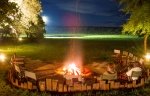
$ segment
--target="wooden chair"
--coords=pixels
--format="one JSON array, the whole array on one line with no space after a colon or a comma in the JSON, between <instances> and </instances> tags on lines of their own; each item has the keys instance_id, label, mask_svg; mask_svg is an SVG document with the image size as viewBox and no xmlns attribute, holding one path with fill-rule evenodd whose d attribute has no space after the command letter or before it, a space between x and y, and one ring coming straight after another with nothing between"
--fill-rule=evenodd
<instances>
[{"instance_id":1,"label":"wooden chair","mask_svg":"<svg viewBox=\"0 0 150 96\"><path fill-rule=\"evenodd\" d=\"M113 58L115 63L120 63L121 59L121 51L117 49L114 49L114 54L113 52L112 58Z\"/></svg>"},{"instance_id":2,"label":"wooden chair","mask_svg":"<svg viewBox=\"0 0 150 96\"><path fill-rule=\"evenodd\" d=\"M145 59L141 58L138 60L141 65L143 65L144 64L144 60Z\"/></svg>"},{"instance_id":3,"label":"wooden chair","mask_svg":"<svg viewBox=\"0 0 150 96\"><path fill-rule=\"evenodd\" d=\"M122 56L121 54L122 63L123 63L127 65L128 56L128 52L127 51L123 51Z\"/></svg>"},{"instance_id":4,"label":"wooden chair","mask_svg":"<svg viewBox=\"0 0 150 96\"><path fill-rule=\"evenodd\" d=\"M24 67L25 65L25 57L23 56L19 56L19 57L15 55L11 57L11 62L10 60L11 65L18 65Z\"/></svg>"},{"instance_id":5,"label":"wooden chair","mask_svg":"<svg viewBox=\"0 0 150 96\"><path fill-rule=\"evenodd\" d=\"M17 74L18 79L22 80L20 79L24 78L24 70L22 70L19 66L15 65L14 64L14 68Z\"/></svg>"},{"instance_id":6,"label":"wooden chair","mask_svg":"<svg viewBox=\"0 0 150 96\"><path fill-rule=\"evenodd\" d=\"M129 53L127 61L127 63L134 62L135 62L133 57L135 56L131 53Z\"/></svg>"},{"instance_id":7,"label":"wooden chair","mask_svg":"<svg viewBox=\"0 0 150 96\"><path fill-rule=\"evenodd\" d=\"M121 54L120 50L116 49L114 49L114 55L117 56Z\"/></svg>"},{"instance_id":8,"label":"wooden chair","mask_svg":"<svg viewBox=\"0 0 150 96\"><path fill-rule=\"evenodd\" d=\"M25 77L31 78L32 79L37 80L37 77L35 73L33 72L27 71L23 72L25 73Z\"/></svg>"},{"instance_id":9,"label":"wooden chair","mask_svg":"<svg viewBox=\"0 0 150 96\"><path fill-rule=\"evenodd\" d=\"M129 53L128 58L129 59L133 59L134 55L131 53Z\"/></svg>"},{"instance_id":10,"label":"wooden chair","mask_svg":"<svg viewBox=\"0 0 150 96\"><path fill-rule=\"evenodd\" d=\"M132 77L137 77L138 78L142 75L142 71L132 71L131 77L130 75L128 78L130 82L132 79Z\"/></svg>"},{"instance_id":11,"label":"wooden chair","mask_svg":"<svg viewBox=\"0 0 150 96\"><path fill-rule=\"evenodd\" d=\"M113 73L115 74L105 74L101 75L101 79L104 80L116 80L117 78L117 73Z\"/></svg>"},{"instance_id":12,"label":"wooden chair","mask_svg":"<svg viewBox=\"0 0 150 96\"><path fill-rule=\"evenodd\" d=\"M123 51L122 56L123 57L127 57L128 56L128 52L127 51Z\"/></svg>"},{"instance_id":13,"label":"wooden chair","mask_svg":"<svg viewBox=\"0 0 150 96\"><path fill-rule=\"evenodd\" d=\"M138 61L138 57L134 56L133 57L133 61Z\"/></svg>"}]
</instances>

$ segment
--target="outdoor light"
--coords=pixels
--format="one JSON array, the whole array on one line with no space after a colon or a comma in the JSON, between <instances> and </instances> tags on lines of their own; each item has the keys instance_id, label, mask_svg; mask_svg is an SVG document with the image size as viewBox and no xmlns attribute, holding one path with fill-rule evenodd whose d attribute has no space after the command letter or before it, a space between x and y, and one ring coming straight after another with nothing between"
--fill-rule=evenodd
<instances>
[{"instance_id":1,"label":"outdoor light","mask_svg":"<svg viewBox=\"0 0 150 96\"><path fill-rule=\"evenodd\" d=\"M145 55L146 61L150 61L150 53L148 53Z\"/></svg>"},{"instance_id":2,"label":"outdoor light","mask_svg":"<svg viewBox=\"0 0 150 96\"><path fill-rule=\"evenodd\" d=\"M49 21L47 16L42 16L43 21L44 21L47 25Z\"/></svg>"},{"instance_id":3,"label":"outdoor light","mask_svg":"<svg viewBox=\"0 0 150 96\"><path fill-rule=\"evenodd\" d=\"M20 37L19 36L18 40L21 41L24 39Z\"/></svg>"},{"instance_id":4,"label":"outdoor light","mask_svg":"<svg viewBox=\"0 0 150 96\"><path fill-rule=\"evenodd\" d=\"M7 57L3 54L0 54L0 62L4 62L6 58Z\"/></svg>"}]
</instances>

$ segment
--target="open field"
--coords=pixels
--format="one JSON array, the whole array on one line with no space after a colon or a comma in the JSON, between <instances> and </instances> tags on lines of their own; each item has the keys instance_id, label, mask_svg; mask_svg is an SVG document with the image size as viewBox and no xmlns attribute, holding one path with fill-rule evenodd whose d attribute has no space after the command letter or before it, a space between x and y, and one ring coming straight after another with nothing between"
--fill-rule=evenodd
<instances>
[{"instance_id":1,"label":"open field","mask_svg":"<svg viewBox=\"0 0 150 96\"><path fill-rule=\"evenodd\" d=\"M138 56L142 57L143 55L143 39L141 38L133 37L131 36L111 35L104 36L100 35L83 35L85 36L80 36L80 38L73 38L81 42L82 51L81 51L83 55L83 60L84 64L88 64L95 61L100 60L104 60L109 59L110 55L113 53L113 49L117 49L124 50L131 52ZM57 38L59 37L53 34L52 38L48 38L38 43L30 43L26 41L18 42L19 43L11 42L6 42L0 43L0 51L1 53L5 53L8 57L15 53L19 55L23 55L30 58L35 59L39 59L44 61L53 62L61 62L65 59L69 49L70 43L70 39L64 37L68 37L72 38L69 36L63 36L62 34L61 38ZM20 90L18 90L14 88L10 88L6 82L6 74L9 67L9 58L6 60L8 60L7 64L5 64L1 63L0 72L0 82L1 80L0 89L0 95L3 96L47 96L46 92L39 95L38 94L40 93L31 92ZM149 94L150 87L147 88L138 90L132 90L131 92L123 93L123 91L113 91L109 93L103 93L105 95L96 95L99 96L123 96L127 95L127 93L131 95L136 96L141 93L141 92L145 92L145 94ZM79 94L73 95L75 96L82 96L82 92L81 95ZM148 96L146 95L138 95L139 96ZM90 93L89 91L89 95L93 93ZM102 93L98 93L101 94L103 94ZM131 94L137 94L135 95ZM15 94L13 95L10 94ZM116 94L121 94L119 95Z\"/></svg>"},{"instance_id":2,"label":"open field","mask_svg":"<svg viewBox=\"0 0 150 96\"><path fill-rule=\"evenodd\" d=\"M92 61L93 58L99 58L101 59L109 56L113 51L113 49L117 49L124 50L134 53L139 56L142 54L143 50L143 43L142 38L132 37L133 36L126 37L128 36L114 35L84 35L83 38L77 39L77 40L81 42L80 47L81 45L83 57L85 62L89 62ZM39 59L49 61L63 61L66 56L70 47L70 39L66 38L68 36L65 36L61 35L61 38L57 38L59 37L54 35L46 39L42 42L38 43L34 43L22 42L8 44L4 43L4 44L0 46L0 52L3 52L9 55L11 55L14 53L27 56L28 57L30 57L34 59Z\"/></svg>"}]
</instances>

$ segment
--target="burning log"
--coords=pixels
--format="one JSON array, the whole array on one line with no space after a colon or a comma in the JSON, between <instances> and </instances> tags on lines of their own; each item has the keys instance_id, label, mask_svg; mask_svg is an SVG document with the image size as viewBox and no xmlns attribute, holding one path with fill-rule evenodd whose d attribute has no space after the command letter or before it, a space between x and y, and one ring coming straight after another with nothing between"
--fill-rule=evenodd
<instances>
[{"instance_id":1,"label":"burning log","mask_svg":"<svg viewBox=\"0 0 150 96\"><path fill-rule=\"evenodd\" d=\"M72 80L73 78L77 78L79 82L80 80L82 82L83 81L83 77L86 77L91 75L91 72L88 68L82 67L82 70L80 67L76 66L77 65L73 62L74 63L71 63L62 67L58 68L56 71L57 74L63 75L64 78L68 80Z\"/></svg>"}]
</instances>

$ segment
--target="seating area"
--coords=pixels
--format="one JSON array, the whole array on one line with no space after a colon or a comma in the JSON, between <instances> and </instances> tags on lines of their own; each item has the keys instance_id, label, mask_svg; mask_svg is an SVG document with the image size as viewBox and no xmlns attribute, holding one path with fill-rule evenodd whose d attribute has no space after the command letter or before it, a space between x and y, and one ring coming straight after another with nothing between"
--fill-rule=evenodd
<instances>
[{"instance_id":1,"label":"seating area","mask_svg":"<svg viewBox=\"0 0 150 96\"><path fill-rule=\"evenodd\" d=\"M132 53L127 51L122 51L118 49L114 49L114 51L112 57L116 64L117 63L118 64L123 63L127 65L128 65L133 62L138 61L142 64L143 64L144 60L143 58L139 57L138 57Z\"/></svg>"},{"instance_id":2,"label":"seating area","mask_svg":"<svg viewBox=\"0 0 150 96\"><path fill-rule=\"evenodd\" d=\"M141 71L132 71L132 72L131 76L128 76L128 80L123 80L125 79L120 80L120 77L118 80L118 69L116 73L110 75L106 75L104 74L92 76L84 78L80 78L84 80L78 80L77 78L67 79L62 76L51 73L54 75L49 75L48 73L44 76L42 76L36 73L43 72L41 71L31 71L26 69L25 67L26 61L26 57L22 56L18 56L14 55L13 57L12 55L11 62L12 68L9 70L8 79L11 83L13 85L19 88L31 90L47 91L64 92L86 91L91 90L108 90L128 88L135 88L143 86L148 82L149 82L149 78L150 74L149 69L145 70L146 72L146 76L141 76L143 75ZM118 65L122 63L122 60L125 65L125 66L129 66L129 65L134 63L134 62L139 60L139 62L142 62L138 58L131 53L124 51L121 54L121 51L115 49L113 54L112 57L114 61ZM138 79L136 80L132 80L132 77L138 77Z\"/></svg>"}]
</instances>

